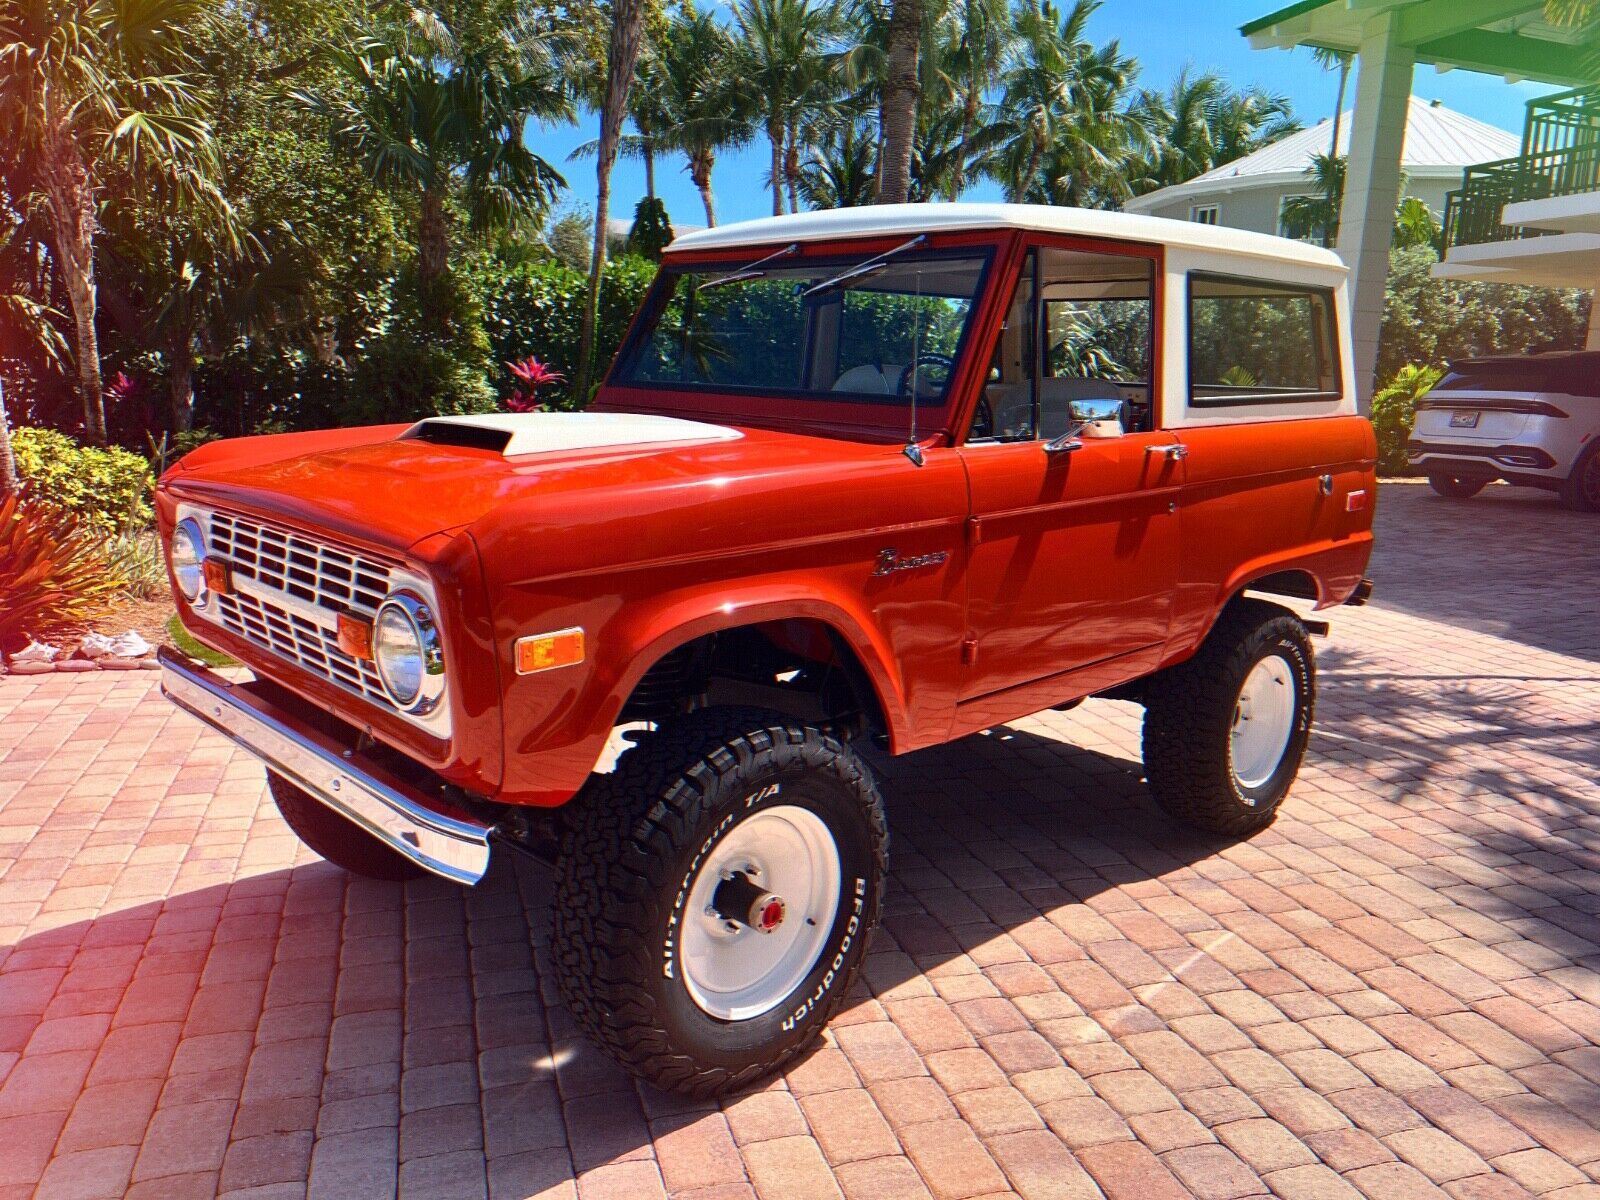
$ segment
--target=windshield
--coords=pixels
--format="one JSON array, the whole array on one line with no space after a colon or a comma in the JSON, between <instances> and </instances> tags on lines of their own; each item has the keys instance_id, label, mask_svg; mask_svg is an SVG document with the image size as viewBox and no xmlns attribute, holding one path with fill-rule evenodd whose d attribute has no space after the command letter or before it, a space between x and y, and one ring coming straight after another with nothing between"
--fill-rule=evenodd
<instances>
[{"instance_id":1,"label":"windshield","mask_svg":"<svg viewBox=\"0 0 1600 1200\"><path fill-rule=\"evenodd\" d=\"M966 339L988 261L986 250L963 251L902 253L866 275L804 294L873 258L868 254L833 255L800 261L777 259L741 278L740 263L666 266L654 286L638 326L609 379L610 386L692 391L702 396L749 397L734 408L753 417L768 415L805 419L809 414L854 424L904 428L915 391L919 425L930 430L940 426L952 376Z\"/></svg>"}]
</instances>

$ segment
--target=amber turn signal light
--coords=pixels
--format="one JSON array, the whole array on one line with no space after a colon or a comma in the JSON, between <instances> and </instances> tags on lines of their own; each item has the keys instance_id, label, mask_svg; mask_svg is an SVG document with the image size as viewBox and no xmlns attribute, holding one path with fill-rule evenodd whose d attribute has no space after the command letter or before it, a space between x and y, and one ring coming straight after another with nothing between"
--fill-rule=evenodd
<instances>
[{"instance_id":1,"label":"amber turn signal light","mask_svg":"<svg viewBox=\"0 0 1600 1200\"><path fill-rule=\"evenodd\" d=\"M347 613L339 613L337 617L337 645L341 652L357 660L369 661L373 660L373 627L372 623Z\"/></svg>"},{"instance_id":2,"label":"amber turn signal light","mask_svg":"<svg viewBox=\"0 0 1600 1200\"><path fill-rule=\"evenodd\" d=\"M521 638L515 642L515 656L516 670L519 676L582 663L585 656L584 631L580 626Z\"/></svg>"},{"instance_id":3,"label":"amber turn signal light","mask_svg":"<svg viewBox=\"0 0 1600 1200\"><path fill-rule=\"evenodd\" d=\"M208 558L203 561L202 567L205 584L208 591L215 595L232 595L231 580L231 571L227 562L216 559Z\"/></svg>"}]
</instances>

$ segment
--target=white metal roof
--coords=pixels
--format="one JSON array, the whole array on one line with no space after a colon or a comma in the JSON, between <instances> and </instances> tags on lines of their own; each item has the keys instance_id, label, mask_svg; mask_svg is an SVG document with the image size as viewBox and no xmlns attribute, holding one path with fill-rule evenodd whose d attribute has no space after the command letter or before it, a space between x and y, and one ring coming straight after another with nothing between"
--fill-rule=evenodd
<instances>
[{"instance_id":1,"label":"white metal roof","mask_svg":"<svg viewBox=\"0 0 1600 1200\"><path fill-rule=\"evenodd\" d=\"M1343 262L1334 252L1296 241L1232 228L1126 213L1052 206L990 203L933 203L858 207L765 218L712 228L678 237L669 248L675 253L844 238L905 235L933 232L1015 229L1149 243L1343 270Z\"/></svg>"},{"instance_id":2,"label":"white metal roof","mask_svg":"<svg viewBox=\"0 0 1600 1200\"><path fill-rule=\"evenodd\" d=\"M1459 178L1464 167L1516 156L1520 150L1519 136L1442 106L1413 96L1410 101L1402 167L1412 178ZM1328 153L1332 131L1327 119L1316 125L1287 136L1237 160L1218 167L1185 182L1137 197L1125 204L1129 211L1143 211L1179 199L1188 199L1263 185L1303 182L1316 156ZM1339 154L1348 154L1353 117L1347 112L1341 120Z\"/></svg>"}]
</instances>

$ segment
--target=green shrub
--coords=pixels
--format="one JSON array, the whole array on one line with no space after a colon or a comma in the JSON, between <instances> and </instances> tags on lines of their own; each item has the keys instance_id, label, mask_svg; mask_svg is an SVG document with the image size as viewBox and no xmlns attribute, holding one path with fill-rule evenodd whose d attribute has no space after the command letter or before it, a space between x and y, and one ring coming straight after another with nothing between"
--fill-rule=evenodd
<instances>
[{"instance_id":1,"label":"green shrub","mask_svg":"<svg viewBox=\"0 0 1600 1200\"><path fill-rule=\"evenodd\" d=\"M148 462L140 455L118 448L83 447L64 434L48 429L22 427L13 431L12 441L19 472L30 500L74 514L87 527L104 532L121 532L148 527L153 517L150 501L153 480Z\"/></svg>"},{"instance_id":2,"label":"green shrub","mask_svg":"<svg viewBox=\"0 0 1600 1200\"><path fill-rule=\"evenodd\" d=\"M355 367L352 387L337 424L354 425L415 420L428 416L493 411L497 395L489 383L490 341L485 331L483 306L471 281L451 271L430 285L424 285L409 267L397 282L394 312L384 332L368 347Z\"/></svg>"},{"instance_id":3,"label":"green shrub","mask_svg":"<svg viewBox=\"0 0 1600 1200\"><path fill-rule=\"evenodd\" d=\"M553 260L509 265L492 261L480 264L473 277L484 306L485 320L501 394L510 393L512 381L503 364L533 356L571 380L576 378L580 328L587 287L586 273ZM618 349L635 312L653 279L657 264L636 256L625 256L607 262L602 278L595 342L595 365L602 374ZM581 408L564 382L540 391L540 399L549 409Z\"/></svg>"},{"instance_id":4,"label":"green shrub","mask_svg":"<svg viewBox=\"0 0 1600 1200\"><path fill-rule=\"evenodd\" d=\"M1392 379L1374 394L1371 417L1378 443L1378 472L1383 475L1404 475L1412 473L1406 457L1406 444L1413 428L1416 402L1436 385L1443 373L1437 368L1410 363L1401 368Z\"/></svg>"},{"instance_id":5,"label":"green shrub","mask_svg":"<svg viewBox=\"0 0 1600 1200\"><path fill-rule=\"evenodd\" d=\"M1378 379L1391 378L1408 363L1444 367L1456 359L1492 354L1528 354L1551 350L1576 349L1583 347L1589 320L1590 297L1586 291L1432 278L1430 271L1439 256L1430 246L1396 250L1391 256L1377 374Z\"/></svg>"}]
</instances>

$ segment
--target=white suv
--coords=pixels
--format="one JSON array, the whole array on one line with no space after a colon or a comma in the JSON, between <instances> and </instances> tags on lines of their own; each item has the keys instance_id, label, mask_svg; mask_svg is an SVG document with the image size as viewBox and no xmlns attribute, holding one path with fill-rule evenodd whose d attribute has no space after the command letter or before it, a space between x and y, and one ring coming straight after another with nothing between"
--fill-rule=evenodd
<instances>
[{"instance_id":1,"label":"white suv","mask_svg":"<svg viewBox=\"0 0 1600 1200\"><path fill-rule=\"evenodd\" d=\"M1424 472L1436 493L1455 499L1470 498L1495 479L1558 492L1567 508L1588 512L1600 511L1600 350L1470 359L1454 363L1439 384L1416 405L1416 421L1406 450L1410 464Z\"/></svg>"}]
</instances>

